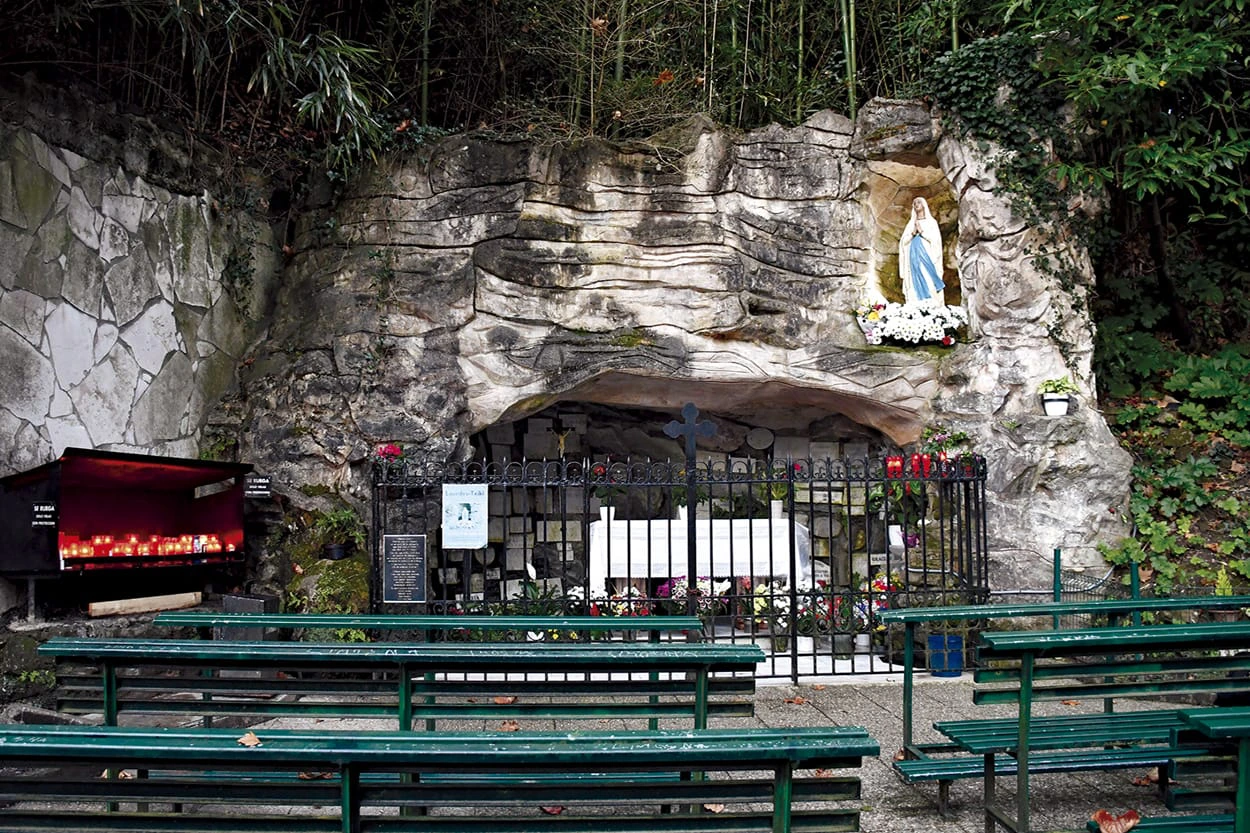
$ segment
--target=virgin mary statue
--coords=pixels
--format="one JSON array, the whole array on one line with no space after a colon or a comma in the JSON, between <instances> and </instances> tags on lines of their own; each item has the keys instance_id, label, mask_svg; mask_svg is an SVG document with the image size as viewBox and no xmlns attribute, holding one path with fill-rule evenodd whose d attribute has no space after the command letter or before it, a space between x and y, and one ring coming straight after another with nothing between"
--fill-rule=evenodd
<instances>
[{"instance_id":1,"label":"virgin mary statue","mask_svg":"<svg viewBox=\"0 0 1250 833\"><path fill-rule=\"evenodd\" d=\"M927 202L924 198L918 197L913 200L910 219L904 228L899 243L899 269L905 303L919 305L941 306L945 304L943 291L945 286L942 277L942 242L937 222L931 215Z\"/></svg>"}]
</instances>

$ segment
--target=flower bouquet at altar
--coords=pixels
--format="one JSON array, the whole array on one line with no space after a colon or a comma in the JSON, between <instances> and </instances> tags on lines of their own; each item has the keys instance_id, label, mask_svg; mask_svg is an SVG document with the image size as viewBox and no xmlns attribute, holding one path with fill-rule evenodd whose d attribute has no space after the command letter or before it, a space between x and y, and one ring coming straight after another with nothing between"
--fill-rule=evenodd
<instances>
[{"instance_id":1,"label":"flower bouquet at altar","mask_svg":"<svg viewBox=\"0 0 1250 833\"><path fill-rule=\"evenodd\" d=\"M949 346L954 344L956 331L968 324L967 312L961 306L887 303L862 303L855 311L856 319L869 344L878 345L887 341L912 344L931 343Z\"/></svg>"},{"instance_id":2,"label":"flower bouquet at altar","mask_svg":"<svg viewBox=\"0 0 1250 833\"><path fill-rule=\"evenodd\" d=\"M749 598L752 615L753 629L756 634L768 637L774 652L783 652L788 649L788 642L791 632L791 612L789 586L784 582L774 580L759 583L749 589L750 594Z\"/></svg>"},{"instance_id":3,"label":"flower bouquet at altar","mask_svg":"<svg viewBox=\"0 0 1250 833\"><path fill-rule=\"evenodd\" d=\"M606 606L610 615L619 617L630 616L646 616L652 614L652 603L650 598L641 590L635 586L629 585L614 593L606 601ZM603 600L595 600L592 604L592 615L600 615L602 611Z\"/></svg>"},{"instance_id":4,"label":"flower bouquet at altar","mask_svg":"<svg viewBox=\"0 0 1250 833\"><path fill-rule=\"evenodd\" d=\"M884 634L885 626L879 618L881 613L891 608L891 604L897 594L902 588L902 582L896 574L879 575L863 582L860 587L860 591L863 595L855 605L855 616L859 631L879 635Z\"/></svg>"},{"instance_id":5,"label":"flower bouquet at altar","mask_svg":"<svg viewBox=\"0 0 1250 833\"><path fill-rule=\"evenodd\" d=\"M696 614L705 620L725 612L725 595L728 591L730 584L729 580L714 582L707 576L699 576L692 587L685 576L676 576L659 585L655 594L670 614L683 615L688 611L688 601L691 596L695 597Z\"/></svg>"}]
</instances>

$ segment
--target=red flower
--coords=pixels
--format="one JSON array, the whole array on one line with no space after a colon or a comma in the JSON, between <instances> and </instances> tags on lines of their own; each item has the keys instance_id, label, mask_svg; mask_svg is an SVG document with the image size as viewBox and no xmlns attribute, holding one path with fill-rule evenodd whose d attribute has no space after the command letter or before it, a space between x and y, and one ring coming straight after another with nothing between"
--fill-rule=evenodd
<instances>
[{"instance_id":1,"label":"red flower","mask_svg":"<svg viewBox=\"0 0 1250 833\"><path fill-rule=\"evenodd\" d=\"M607 470L605 465L601 463L596 463L592 468L592 475L595 477L602 477L606 474Z\"/></svg>"},{"instance_id":2,"label":"red flower","mask_svg":"<svg viewBox=\"0 0 1250 833\"><path fill-rule=\"evenodd\" d=\"M377 457L382 460L388 462L398 459L403 456L403 451L401 447L395 444L387 444L377 448Z\"/></svg>"},{"instance_id":3,"label":"red flower","mask_svg":"<svg viewBox=\"0 0 1250 833\"><path fill-rule=\"evenodd\" d=\"M656 86L666 84L674 80L674 73L670 70L664 69L657 77L653 83Z\"/></svg>"},{"instance_id":4,"label":"red flower","mask_svg":"<svg viewBox=\"0 0 1250 833\"><path fill-rule=\"evenodd\" d=\"M950 346L954 343L954 339L951 336L947 335L943 337L941 342L943 346Z\"/></svg>"}]
</instances>

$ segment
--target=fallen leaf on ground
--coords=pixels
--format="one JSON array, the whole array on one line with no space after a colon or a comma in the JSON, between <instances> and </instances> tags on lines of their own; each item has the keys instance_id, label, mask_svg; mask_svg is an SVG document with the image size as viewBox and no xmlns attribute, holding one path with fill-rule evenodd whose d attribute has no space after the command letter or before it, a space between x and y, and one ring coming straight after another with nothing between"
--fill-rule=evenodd
<instances>
[{"instance_id":1,"label":"fallen leaf on ground","mask_svg":"<svg viewBox=\"0 0 1250 833\"><path fill-rule=\"evenodd\" d=\"M706 804L702 805L704 809L712 813L722 813L725 809L725 804L714 803L712 804Z\"/></svg>"},{"instance_id":2,"label":"fallen leaf on ground","mask_svg":"<svg viewBox=\"0 0 1250 833\"><path fill-rule=\"evenodd\" d=\"M827 769L817 769L815 772L815 777L821 778L825 778L832 777L833 773L833 770Z\"/></svg>"},{"instance_id":3,"label":"fallen leaf on ground","mask_svg":"<svg viewBox=\"0 0 1250 833\"><path fill-rule=\"evenodd\" d=\"M1062 700L1062 704L1066 706L1076 706L1080 704L1080 700Z\"/></svg>"},{"instance_id":4,"label":"fallen leaf on ground","mask_svg":"<svg viewBox=\"0 0 1250 833\"><path fill-rule=\"evenodd\" d=\"M543 813L550 815L560 815L566 809L562 806L543 806L541 809Z\"/></svg>"},{"instance_id":5,"label":"fallen leaf on ground","mask_svg":"<svg viewBox=\"0 0 1250 833\"><path fill-rule=\"evenodd\" d=\"M801 705L806 704L808 701L801 696L795 696L793 697L785 698L784 702L788 704Z\"/></svg>"},{"instance_id":6,"label":"fallen leaf on ground","mask_svg":"<svg viewBox=\"0 0 1250 833\"><path fill-rule=\"evenodd\" d=\"M1118 816L1105 809L1101 809L1094 812L1091 817L1098 825L1100 833L1126 833L1138 824L1141 815L1135 810L1129 810Z\"/></svg>"},{"instance_id":7,"label":"fallen leaf on ground","mask_svg":"<svg viewBox=\"0 0 1250 833\"><path fill-rule=\"evenodd\" d=\"M301 780L326 780L331 779L334 775L334 773L328 772L300 772L297 777Z\"/></svg>"},{"instance_id":8,"label":"fallen leaf on ground","mask_svg":"<svg viewBox=\"0 0 1250 833\"><path fill-rule=\"evenodd\" d=\"M815 684L810 687L816 691L822 691L827 687L823 684Z\"/></svg>"},{"instance_id":9,"label":"fallen leaf on ground","mask_svg":"<svg viewBox=\"0 0 1250 833\"><path fill-rule=\"evenodd\" d=\"M500 727L500 731L512 732L519 731L520 726L518 722L514 720L504 720Z\"/></svg>"},{"instance_id":10,"label":"fallen leaf on ground","mask_svg":"<svg viewBox=\"0 0 1250 833\"><path fill-rule=\"evenodd\" d=\"M907 753L905 749L900 749L894 754L893 759L897 761L907 760Z\"/></svg>"},{"instance_id":11,"label":"fallen leaf on ground","mask_svg":"<svg viewBox=\"0 0 1250 833\"><path fill-rule=\"evenodd\" d=\"M254 732L249 731L237 739L237 743L246 747L254 747L262 745L261 740L256 736Z\"/></svg>"},{"instance_id":12,"label":"fallen leaf on ground","mask_svg":"<svg viewBox=\"0 0 1250 833\"><path fill-rule=\"evenodd\" d=\"M509 705L514 703L518 700L516 696L496 696L494 699L494 703L500 705Z\"/></svg>"}]
</instances>

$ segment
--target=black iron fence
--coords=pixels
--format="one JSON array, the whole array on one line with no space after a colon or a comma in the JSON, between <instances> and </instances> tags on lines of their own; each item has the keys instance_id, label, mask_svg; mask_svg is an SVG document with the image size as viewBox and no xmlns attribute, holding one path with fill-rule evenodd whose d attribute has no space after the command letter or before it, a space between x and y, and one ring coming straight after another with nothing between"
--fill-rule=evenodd
<instances>
[{"instance_id":1,"label":"black iron fence","mask_svg":"<svg viewBox=\"0 0 1250 833\"><path fill-rule=\"evenodd\" d=\"M977 455L893 455L879 459L761 460L726 458L666 462L596 459L447 464L394 460L376 467L373 494L374 607L391 612L585 614L639 616L666 613L696 613L716 640L759 641L770 653L761 675L784 677L890 671L901 654L900 636L881 627L878 614L889 607L981 603L988 599L985 530L985 461ZM446 547L444 487L482 486L485 547ZM388 599L382 579L396 568L382 543L385 536L416 536L424 556L420 598ZM531 634L522 638L628 638L630 634Z\"/></svg>"}]
</instances>

